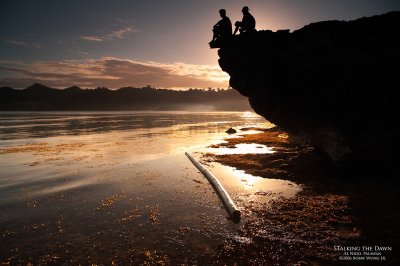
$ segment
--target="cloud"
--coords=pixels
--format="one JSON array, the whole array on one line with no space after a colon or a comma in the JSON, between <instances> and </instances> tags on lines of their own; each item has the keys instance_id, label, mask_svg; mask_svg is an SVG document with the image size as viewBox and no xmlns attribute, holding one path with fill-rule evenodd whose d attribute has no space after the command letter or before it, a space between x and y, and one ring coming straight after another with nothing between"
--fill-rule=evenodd
<instances>
[{"instance_id":1,"label":"cloud","mask_svg":"<svg viewBox=\"0 0 400 266\"><path fill-rule=\"evenodd\" d=\"M92 54L88 52L87 52L82 49L78 47L74 49L70 49L69 51L82 55L86 56L90 56Z\"/></svg>"},{"instance_id":2,"label":"cloud","mask_svg":"<svg viewBox=\"0 0 400 266\"><path fill-rule=\"evenodd\" d=\"M12 40L4 40L5 42L16 45L21 46L35 48L40 49L38 48L42 48L42 45L38 43L31 43L18 41Z\"/></svg>"},{"instance_id":3,"label":"cloud","mask_svg":"<svg viewBox=\"0 0 400 266\"><path fill-rule=\"evenodd\" d=\"M89 41L102 42L104 40L103 37L95 36L80 36L81 39Z\"/></svg>"},{"instance_id":4,"label":"cloud","mask_svg":"<svg viewBox=\"0 0 400 266\"><path fill-rule=\"evenodd\" d=\"M140 30L135 28L132 26L124 26L123 28L116 30L112 31L104 37L107 39L110 40L117 38L120 39L122 39L127 35L131 33L138 32L140 32Z\"/></svg>"},{"instance_id":5,"label":"cloud","mask_svg":"<svg viewBox=\"0 0 400 266\"><path fill-rule=\"evenodd\" d=\"M11 61L0 61L0 86L8 86L18 88L24 88L36 82L43 83L50 86L63 88L73 85L88 88L103 86L111 88L118 88L128 86L140 87L150 85L160 88L196 88L219 87L224 88L228 86L228 75L220 70L218 66L198 65L188 64L180 62L172 64L167 64L155 62L140 62L131 60L108 57L104 57L99 59L95 59L66 61L41 61L30 63L26 63Z\"/></svg>"},{"instance_id":6,"label":"cloud","mask_svg":"<svg viewBox=\"0 0 400 266\"><path fill-rule=\"evenodd\" d=\"M124 25L120 25L115 29L108 32L104 34L98 35L83 35L79 37L83 40L97 42L110 41L111 41L115 39L123 39L128 35L132 33L140 32L140 30L133 25L129 23L126 21L120 20L116 20L120 23L124 23Z\"/></svg>"}]
</instances>

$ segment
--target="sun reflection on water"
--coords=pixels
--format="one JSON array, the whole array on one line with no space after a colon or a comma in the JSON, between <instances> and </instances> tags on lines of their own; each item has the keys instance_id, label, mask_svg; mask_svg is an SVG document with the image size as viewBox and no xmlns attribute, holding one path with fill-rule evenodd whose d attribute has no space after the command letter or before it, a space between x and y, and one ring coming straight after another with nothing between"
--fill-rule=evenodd
<instances>
[{"instance_id":1,"label":"sun reflection on water","mask_svg":"<svg viewBox=\"0 0 400 266\"><path fill-rule=\"evenodd\" d=\"M242 143L244 144L237 144L236 143L235 148L228 148L224 147L216 148L209 148L208 151L217 155L239 154L270 154L275 152L271 147L267 147L266 145L251 143L252 144L248 144Z\"/></svg>"},{"instance_id":2,"label":"sun reflection on water","mask_svg":"<svg viewBox=\"0 0 400 266\"><path fill-rule=\"evenodd\" d=\"M211 172L222 182L224 187L234 195L236 195L236 199L244 204L254 201L262 203L267 202L274 198L281 197L289 198L294 196L303 189L302 187L293 182L287 180L268 178L263 178L259 176L248 174L241 170L214 162L208 166Z\"/></svg>"}]
</instances>

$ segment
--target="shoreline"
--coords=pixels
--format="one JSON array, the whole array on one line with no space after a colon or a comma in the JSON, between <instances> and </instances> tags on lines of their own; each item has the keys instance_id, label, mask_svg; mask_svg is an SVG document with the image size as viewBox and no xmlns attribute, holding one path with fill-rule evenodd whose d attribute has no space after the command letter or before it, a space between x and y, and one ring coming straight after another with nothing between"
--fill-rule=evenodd
<instances>
[{"instance_id":1,"label":"shoreline","mask_svg":"<svg viewBox=\"0 0 400 266\"><path fill-rule=\"evenodd\" d=\"M246 203L243 207L244 219L238 231L240 238L228 239L220 248L218 260L229 264L238 260L248 263L264 263L269 264L284 263L304 265L315 263L332 264L339 263L343 252L334 251L334 245L347 246L364 246L368 245L399 246L399 233L395 230L400 218L396 211L396 206L400 206L396 190L369 178L360 183L356 179L348 178L335 169L317 149L304 143L301 139L277 127L271 129L247 128L230 137L225 138L224 142L210 146L213 148L233 148L241 144L249 144L264 145L273 149L274 153L256 154L223 154L203 153L203 160L209 163L214 162L229 166L251 175L269 179L282 179L297 183L304 188L295 196L290 198L280 197L265 204ZM384 253L391 264L400 260L393 252ZM247 130L256 130L260 133L243 134ZM368 205L364 204L366 198L373 199ZM387 200L391 202L392 206L382 205Z\"/></svg>"}]
</instances>

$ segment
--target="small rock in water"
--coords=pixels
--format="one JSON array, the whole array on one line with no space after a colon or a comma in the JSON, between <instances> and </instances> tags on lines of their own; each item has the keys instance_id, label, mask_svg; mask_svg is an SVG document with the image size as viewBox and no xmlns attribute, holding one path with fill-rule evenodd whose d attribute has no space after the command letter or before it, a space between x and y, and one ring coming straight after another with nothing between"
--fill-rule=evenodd
<instances>
[{"instance_id":1,"label":"small rock in water","mask_svg":"<svg viewBox=\"0 0 400 266\"><path fill-rule=\"evenodd\" d=\"M225 132L229 134L234 134L238 132L234 129L232 128L230 128Z\"/></svg>"}]
</instances>

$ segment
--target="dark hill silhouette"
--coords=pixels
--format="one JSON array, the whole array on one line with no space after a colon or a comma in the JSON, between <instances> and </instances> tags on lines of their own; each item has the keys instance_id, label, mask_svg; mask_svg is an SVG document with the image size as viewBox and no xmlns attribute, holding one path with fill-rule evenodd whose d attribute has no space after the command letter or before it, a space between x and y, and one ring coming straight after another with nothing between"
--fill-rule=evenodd
<instances>
[{"instance_id":1,"label":"dark hill silhouette","mask_svg":"<svg viewBox=\"0 0 400 266\"><path fill-rule=\"evenodd\" d=\"M41 84L37 83L34 84L30 86L25 89L25 93L32 93L51 93L56 91L56 89L51 88Z\"/></svg>"},{"instance_id":2,"label":"dark hill silhouette","mask_svg":"<svg viewBox=\"0 0 400 266\"><path fill-rule=\"evenodd\" d=\"M69 87L63 90L64 93L73 94L78 94L82 92L82 89L76 86L72 86L70 87Z\"/></svg>"},{"instance_id":3,"label":"dark hill silhouette","mask_svg":"<svg viewBox=\"0 0 400 266\"><path fill-rule=\"evenodd\" d=\"M34 84L23 90L14 89L7 87L0 88L0 110L5 111L51 111L74 110L179 110L202 110L206 111L213 110L238 111L250 110L247 100L241 96L237 91L231 89L227 90L214 90L190 89L186 91L180 91L147 87L140 88L128 87L121 88L117 90L110 90L103 87L99 87L95 89L84 89L74 86L64 89L59 89L51 88L41 84Z\"/></svg>"},{"instance_id":4,"label":"dark hill silhouette","mask_svg":"<svg viewBox=\"0 0 400 266\"><path fill-rule=\"evenodd\" d=\"M329 21L313 23L291 33L287 31L264 31L254 32L245 36L233 36L231 42L219 50L219 63L222 69L230 75L230 86L249 98L250 104L256 112L274 123L302 136L309 142L325 151L332 160L342 162L357 158L390 161L395 159L393 146L399 132L397 112L398 107L398 93L400 86L400 69L397 64L400 60L400 12L396 12L350 21Z\"/></svg>"}]
</instances>

